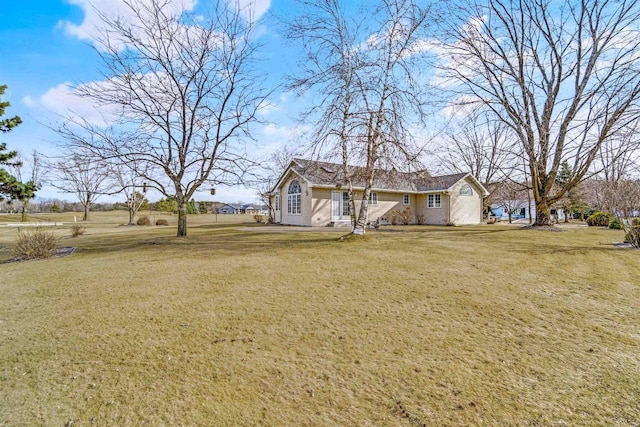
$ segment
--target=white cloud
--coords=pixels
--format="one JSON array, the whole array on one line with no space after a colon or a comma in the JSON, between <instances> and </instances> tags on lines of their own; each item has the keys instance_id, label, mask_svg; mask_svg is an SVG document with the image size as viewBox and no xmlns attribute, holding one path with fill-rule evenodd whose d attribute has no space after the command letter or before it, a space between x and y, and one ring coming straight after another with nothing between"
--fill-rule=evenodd
<instances>
[{"instance_id":1,"label":"white cloud","mask_svg":"<svg viewBox=\"0 0 640 427\"><path fill-rule=\"evenodd\" d=\"M33 100L29 95L22 100L26 105L33 107L40 106L59 115L64 117L75 116L80 117L92 124L101 125L105 125L110 123L115 120L118 116L116 109L102 106L97 106L92 100L79 96L75 89L67 82L58 85L50 89L36 100ZM104 82L94 82L89 85L98 84L104 84Z\"/></svg>"},{"instance_id":2,"label":"white cloud","mask_svg":"<svg viewBox=\"0 0 640 427\"><path fill-rule=\"evenodd\" d=\"M80 25L67 21L58 21L58 27L63 29L67 35L92 42L99 48L98 41L104 33L103 28L103 16L110 19L120 19L126 23L135 24L138 19L133 11L121 0L66 0L71 4L78 6L83 10L84 18ZM230 7L238 7L241 14L247 19L258 20L270 7L270 0L226 0ZM185 12L193 11L196 7L198 0L168 0L165 10L172 16L178 16ZM153 0L136 0L133 4L141 9L141 15L145 16L145 7L151 4ZM195 19L204 19L199 14ZM117 47L117 40L111 40Z\"/></svg>"},{"instance_id":3,"label":"white cloud","mask_svg":"<svg viewBox=\"0 0 640 427\"><path fill-rule=\"evenodd\" d=\"M468 116L472 114L479 106L480 102L478 98L471 96L465 95L459 97L453 101L441 110L440 114L447 119L460 119Z\"/></svg>"},{"instance_id":4,"label":"white cloud","mask_svg":"<svg viewBox=\"0 0 640 427\"><path fill-rule=\"evenodd\" d=\"M271 4L271 0L227 0L227 3L231 6L237 5L239 9L244 16L248 20L256 21L258 19L269 9Z\"/></svg>"},{"instance_id":5,"label":"white cloud","mask_svg":"<svg viewBox=\"0 0 640 427\"><path fill-rule=\"evenodd\" d=\"M108 18L120 18L129 23L135 22L135 13L121 0L66 0L71 4L78 6L84 11L84 19L79 25L66 21L59 21L58 26L63 29L67 35L96 43L102 33L101 29L103 25L102 15ZM196 4L197 0L169 0L167 7L171 14L179 15L184 12L193 10ZM135 5L142 7L151 4L151 0L136 0Z\"/></svg>"}]
</instances>

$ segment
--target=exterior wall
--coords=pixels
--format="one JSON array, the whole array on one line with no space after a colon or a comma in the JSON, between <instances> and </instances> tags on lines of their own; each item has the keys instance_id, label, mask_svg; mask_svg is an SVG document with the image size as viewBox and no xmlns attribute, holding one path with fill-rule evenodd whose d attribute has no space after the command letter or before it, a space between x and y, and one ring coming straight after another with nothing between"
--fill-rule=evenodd
<instances>
[{"instance_id":1,"label":"exterior wall","mask_svg":"<svg viewBox=\"0 0 640 427\"><path fill-rule=\"evenodd\" d=\"M403 205L404 193L377 191L377 204L369 205L367 222L373 223L378 220L383 224L391 223L392 211L410 209L410 223L417 223L417 215L423 215L423 224L436 225L445 225L450 222L456 225L477 224L482 223L482 196L479 188L468 178L455 184L450 193L432 193L441 195L441 208L431 208L427 207L428 195L408 193L410 201L409 205ZM332 223L332 192L337 190L330 188L310 188L307 183L294 174L290 174L279 190L281 205L280 211L275 211L275 222L283 224L305 226L326 226ZM300 184L302 190L301 203L301 214L288 214L288 205L287 194L290 183L296 179ZM460 188L465 184L469 184L472 189L472 195L468 196L460 195ZM362 190L356 190L356 212L360 209Z\"/></svg>"},{"instance_id":2,"label":"exterior wall","mask_svg":"<svg viewBox=\"0 0 640 427\"><path fill-rule=\"evenodd\" d=\"M292 174L283 184L280 190L281 200L281 218L280 222L283 224L292 225L309 226L311 225L312 211L311 212L312 203L311 190L306 182L298 177ZM295 180L298 181L301 187L301 214L288 214L288 201L287 196L290 183Z\"/></svg>"},{"instance_id":3,"label":"exterior wall","mask_svg":"<svg viewBox=\"0 0 640 427\"><path fill-rule=\"evenodd\" d=\"M457 183L451 188L451 222L457 225L470 225L482 223L482 196L480 192L480 188L476 186L474 182L468 178ZM460 195L460 189L467 184L469 185L472 191L472 195Z\"/></svg>"},{"instance_id":4,"label":"exterior wall","mask_svg":"<svg viewBox=\"0 0 640 427\"><path fill-rule=\"evenodd\" d=\"M417 202L417 215L423 215L424 219L424 224L433 225L446 225L449 221L449 204L450 198L448 194L442 193L432 193L435 194L440 194L441 198L441 208L429 208L427 204L428 202L428 194L420 194L416 196Z\"/></svg>"},{"instance_id":5,"label":"exterior wall","mask_svg":"<svg viewBox=\"0 0 640 427\"><path fill-rule=\"evenodd\" d=\"M403 205L403 193L392 193L380 191L375 191L378 195L378 202L374 205L369 205L368 214L368 220L372 222L379 220L383 224L389 224L393 215L395 210L402 211L408 208L410 208L409 223L416 223L416 208L415 204L416 198L416 194L410 194L410 205ZM360 208L360 203L356 203L357 208ZM398 218L398 223L400 224L402 220Z\"/></svg>"},{"instance_id":6,"label":"exterior wall","mask_svg":"<svg viewBox=\"0 0 640 427\"><path fill-rule=\"evenodd\" d=\"M403 210L407 208L411 209L410 223L415 223L415 207L416 195L410 193L410 205L403 205L403 194L378 191L374 191L378 196L377 204L373 204L369 205L367 215L367 222L374 222L378 220L382 223L390 223L391 213L395 210ZM313 188L312 206L311 208L312 214L311 225L316 226L328 226L332 221L332 192L337 190L326 188ZM356 212L359 212L361 205L362 190L356 192Z\"/></svg>"}]
</instances>

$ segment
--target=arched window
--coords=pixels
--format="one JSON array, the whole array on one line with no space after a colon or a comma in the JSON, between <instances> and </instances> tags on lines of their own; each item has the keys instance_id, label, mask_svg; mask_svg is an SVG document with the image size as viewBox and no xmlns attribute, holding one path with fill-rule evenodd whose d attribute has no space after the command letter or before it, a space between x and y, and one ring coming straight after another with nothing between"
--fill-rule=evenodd
<instances>
[{"instance_id":1,"label":"arched window","mask_svg":"<svg viewBox=\"0 0 640 427\"><path fill-rule=\"evenodd\" d=\"M288 190L287 199L287 210L288 214L301 214L301 187L298 181L292 181L289 186Z\"/></svg>"},{"instance_id":2,"label":"arched window","mask_svg":"<svg viewBox=\"0 0 640 427\"><path fill-rule=\"evenodd\" d=\"M472 196L473 194L473 192L471 186L468 184L464 184L460 189L460 190L459 194L465 196Z\"/></svg>"}]
</instances>

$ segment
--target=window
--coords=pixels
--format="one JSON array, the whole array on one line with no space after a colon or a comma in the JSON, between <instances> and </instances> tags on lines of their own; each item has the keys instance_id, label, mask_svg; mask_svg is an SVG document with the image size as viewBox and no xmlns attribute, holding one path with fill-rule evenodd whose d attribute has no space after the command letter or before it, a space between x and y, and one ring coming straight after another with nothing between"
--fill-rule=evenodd
<instances>
[{"instance_id":1,"label":"window","mask_svg":"<svg viewBox=\"0 0 640 427\"><path fill-rule=\"evenodd\" d=\"M441 206L441 195L439 194L429 194L428 197L428 205L427 203L428 208L440 208Z\"/></svg>"},{"instance_id":2,"label":"window","mask_svg":"<svg viewBox=\"0 0 640 427\"><path fill-rule=\"evenodd\" d=\"M348 192L342 192L342 216L346 217L350 216L350 209L349 196Z\"/></svg>"},{"instance_id":3,"label":"window","mask_svg":"<svg viewBox=\"0 0 640 427\"><path fill-rule=\"evenodd\" d=\"M410 195L408 194L404 194L403 197L403 205L410 205Z\"/></svg>"},{"instance_id":4,"label":"window","mask_svg":"<svg viewBox=\"0 0 640 427\"><path fill-rule=\"evenodd\" d=\"M468 184L464 184L461 188L459 194L465 196L472 196L473 194L473 192L471 186Z\"/></svg>"},{"instance_id":5,"label":"window","mask_svg":"<svg viewBox=\"0 0 640 427\"><path fill-rule=\"evenodd\" d=\"M275 210L277 211L281 210L280 209L281 204L280 195L276 195L275 198Z\"/></svg>"},{"instance_id":6,"label":"window","mask_svg":"<svg viewBox=\"0 0 640 427\"><path fill-rule=\"evenodd\" d=\"M301 189L300 184L296 181L292 181L289 186L287 197L287 210L288 214L301 214Z\"/></svg>"},{"instance_id":7,"label":"window","mask_svg":"<svg viewBox=\"0 0 640 427\"><path fill-rule=\"evenodd\" d=\"M376 192L371 192L369 195L368 204L371 205L377 205L378 201L378 196Z\"/></svg>"}]
</instances>

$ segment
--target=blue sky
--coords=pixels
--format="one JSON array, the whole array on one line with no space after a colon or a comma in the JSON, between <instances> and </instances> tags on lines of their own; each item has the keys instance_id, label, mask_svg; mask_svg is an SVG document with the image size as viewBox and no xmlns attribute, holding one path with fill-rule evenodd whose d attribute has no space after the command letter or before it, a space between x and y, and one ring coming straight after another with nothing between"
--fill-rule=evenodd
<instances>
[{"instance_id":1,"label":"blue sky","mask_svg":"<svg viewBox=\"0 0 640 427\"><path fill-rule=\"evenodd\" d=\"M56 145L57 135L49 130L47 126L56 122L56 113L62 113L69 104L77 111L86 107L69 98L69 86L101 79L98 57L91 44L89 34L96 19L91 3L103 10L112 11L118 7L119 0L30 0L24 1L4 2L2 9L2 22L0 32L0 84L7 84L9 88L2 99L11 103L6 116L20 115L24 123L1 138L12 149L16 149L27 155L34 149L51 156L61 154ZM297 59L288 48L283 49L282 40L271 16L276 6L281 9L275 13L280 14L290 6L287 1L273 6L269 0L259 0L254 3L263 20L260 31L264 60L260 65L274 85L280 82L284 74L291 72ZM299 125L294 119L296 114L288 106L290 99L288 95L277 91L270 100L273 105L265 119L271 123L260 128L258 136L263 150L271 150L290 142ZM245 201L252 202L256 200L255 190L238 187L218 189L215 199L227 202ZM38 197L73 200L74 195L58 193L53 187L46 186L38 193ZM204 192L196 197L208 201L212 197ZM196 0L174 0L178 3L188 5Z\"/></svg>"}]
</instances>

